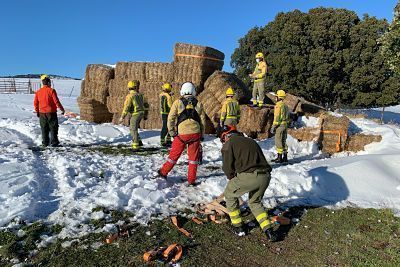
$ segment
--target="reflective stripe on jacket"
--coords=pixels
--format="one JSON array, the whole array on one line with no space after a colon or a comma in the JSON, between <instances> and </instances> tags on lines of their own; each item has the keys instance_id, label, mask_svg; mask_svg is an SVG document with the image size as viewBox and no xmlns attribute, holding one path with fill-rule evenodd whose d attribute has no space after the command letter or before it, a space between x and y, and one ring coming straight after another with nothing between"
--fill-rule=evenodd
<instances>
[{"instance_id":1,"label":"reflective stripe on jacket","mask_svg":"<svg viewBox=\"0 0 400 267\"><path fill-rule=\"evenodd\" d=\"M281 100L276 103L274 110L274 120L273 125L277 125L278 126L283 125L287 125L289 122L289 109L287 105Z\"/></svg>"},{"instance_id":2,"label":"reflective stripe on jacket","mask_svg":"<svg viewBox=\"0 0 400 267\"><path fill-rule=\"evenodd\" d=\"M160 114L169 114L171 108L173 103L171 95L166 92L163 92L159 95L160 99Z\"/></svg>"},{"instance_id":3,"label":"reflective stripe on jacket","mask_svg":"<svg viewBox=\"0 0 400 267\"><path fill-rule=\"evenodd\" d=\"M148 106L146 100L145 100L143 95L132 89L126 97L124 104L122 115L124 116L130 113L133 115L141 113L145 113L147 106Z\"/></svg>"},{"instance_id":4,"label":"reflective stripe on jacket","mask_svg":"<svg viewBox=\"0 0 400 267\"><path fill-rule=\"evenodd\" d=\"M267 64L263 61L259 62L258 62L254 70L253 74L256 79L255 78L255 82L259 82L264 81L266 76L267 70Z\"/></svg>"},{"instance_id":5,"label":"reflective stripe on jacket","mask_svg":"<svg viewBox=\"0 0 400 267\"><path fill-rule=\"evenodd\" d=\"M240 117L240 108L239 104L237 100L233 98L229 98L227 99L226 99L222 106L221 111L221 115L220 120L223 121L228 118L229 119L239 119Z\"/></svg>"}]
</instances>

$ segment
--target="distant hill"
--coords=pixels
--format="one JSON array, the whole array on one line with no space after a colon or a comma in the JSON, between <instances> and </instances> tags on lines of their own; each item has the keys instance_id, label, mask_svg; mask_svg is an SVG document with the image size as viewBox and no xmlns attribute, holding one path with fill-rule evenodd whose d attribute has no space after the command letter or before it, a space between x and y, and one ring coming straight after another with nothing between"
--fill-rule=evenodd
<instances>
[{"instance_id":1,"label":"distant hill","mask_svg":"<svg viewBox=\"0 0 400 267\"><path fill-rule=\"evenodd\" d=\"M36 79L40 79L41 74L19 74L21 75L5 76L0 76L0 78L21 78ZM49 74L50 78L57 79L68 79L77 80L81 80L81 79L65 76L59 75Z\"/></svg>"}]
</instances>

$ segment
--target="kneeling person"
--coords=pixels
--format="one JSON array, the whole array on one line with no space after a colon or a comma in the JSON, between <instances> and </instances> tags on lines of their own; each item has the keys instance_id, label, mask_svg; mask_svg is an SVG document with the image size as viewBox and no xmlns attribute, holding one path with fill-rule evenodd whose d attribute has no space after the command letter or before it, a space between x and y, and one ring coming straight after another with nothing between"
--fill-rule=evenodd
<instances>
[{"instance_id":1,"label":"kneeling person","mask_svg":"<svg viewBox=\"0 0 400 267\"><path fill-rule=\"evenodd\" d=\"M227 207L231 221L236 233L240 236L246 234L240 214L239 199L244 193L249 193L249 200L248 204L251 210L258 222L260 226L270 241L277 241L277 235L272 229L273 224L270 220L261 202L265 192L270 182L271 177L270 173L272 169L265 158L261 149L257 143L252 139L245 137L235 129L236 127L229 125L223 128L220 139L223 144L221 151L223 160L223 170L229 180L226 188L224 192Z\"/></svg>"}]
</instances>

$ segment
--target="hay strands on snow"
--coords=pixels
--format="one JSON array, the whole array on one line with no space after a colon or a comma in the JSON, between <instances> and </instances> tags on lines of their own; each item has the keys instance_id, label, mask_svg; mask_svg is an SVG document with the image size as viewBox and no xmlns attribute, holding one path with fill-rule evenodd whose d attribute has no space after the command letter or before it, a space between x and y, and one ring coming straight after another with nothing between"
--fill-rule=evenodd
<instances>
[{"instance_id":1,"label":"hay strands on snow","mask_svg":"<svg viewBox=\"0 0 400 267\"><path fill-rule=\"evenodd\" d=\"M155 260L159 260L165 262L170 262L174 264L178 262L182 257L183 253L183 249L181 245L175 243L173 244L172 244L167 247L161 247L145 252L143 256L143 260L147 263L148 263Z\"/></svg>"},{"instance_id":2,"label":"hay strands on snow","mask_svg":"<svg viewBox=\"0 0 400 267\"><path fill-rule=\"evenodd\" d=\"M179 231L187 237L192 239L193 237L191 233L190 233L185 229L179 226L177 216L171 216L171 222L177 227Z\"/></svg>"}]
</instances>

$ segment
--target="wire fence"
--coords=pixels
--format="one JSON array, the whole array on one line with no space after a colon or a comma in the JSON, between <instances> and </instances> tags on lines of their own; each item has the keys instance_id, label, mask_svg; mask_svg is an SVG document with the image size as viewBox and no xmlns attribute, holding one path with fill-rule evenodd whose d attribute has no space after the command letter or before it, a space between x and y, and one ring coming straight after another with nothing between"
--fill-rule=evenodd
<instances>
[{"instance_id":1,"label":"wire fence","mask_svg":"<svg viewBox=\"0 0 400 267\"><path fill-rule=\"evenodd\" d=\"M14 79L10 78L12 79L0 79L0 93L21 93L32 94L39 90L41 86L41 83L37 81L31 81L30 79L26 81L22 81Z\"/></svg>"}]
</instances>

